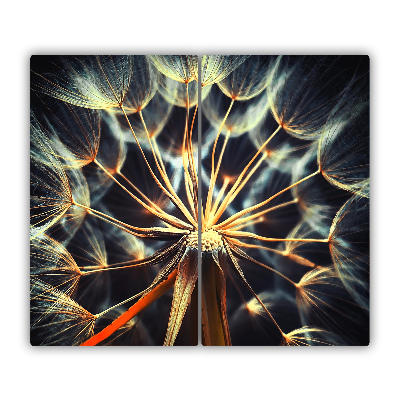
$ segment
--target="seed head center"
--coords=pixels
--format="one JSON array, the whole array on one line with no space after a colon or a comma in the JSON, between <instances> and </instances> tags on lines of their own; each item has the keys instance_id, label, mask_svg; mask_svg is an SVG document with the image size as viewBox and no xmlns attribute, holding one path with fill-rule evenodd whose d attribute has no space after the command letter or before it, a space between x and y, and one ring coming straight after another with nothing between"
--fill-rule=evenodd
<instances>
[{"instance_id":1,"label":"seed head center","mask_svg":"<svg viewBox=\"0 0 400 400\"><path fill-rule=\"evenodd\" d=\"M202 252L211 252L212 250L221 248L223 245L222 239L220 234L215 231L211 229L201 233L201 248ZM194 231L188 235L187 240L187 245L194 248L198 248L198 231Z\"/></svg>"}]
</instances>

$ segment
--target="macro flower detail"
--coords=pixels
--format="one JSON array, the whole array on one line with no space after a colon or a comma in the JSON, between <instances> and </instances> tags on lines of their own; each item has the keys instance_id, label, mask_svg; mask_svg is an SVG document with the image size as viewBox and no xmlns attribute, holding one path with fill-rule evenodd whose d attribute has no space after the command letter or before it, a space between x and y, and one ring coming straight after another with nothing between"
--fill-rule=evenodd
<instances>
[{"instance_id":1,"label":"macro flower detail","mask_svg":"<svg viewBox=\"0 0 400 400\"><path fill-rule=\"evenodd\" d=\"M116 56L32 56L31 64L31 345L199 345L212 346L249 345L284 346L367 345L369 341L369 61L367 56L304 56L182 55Z\"/></svg>"}]
</instances>

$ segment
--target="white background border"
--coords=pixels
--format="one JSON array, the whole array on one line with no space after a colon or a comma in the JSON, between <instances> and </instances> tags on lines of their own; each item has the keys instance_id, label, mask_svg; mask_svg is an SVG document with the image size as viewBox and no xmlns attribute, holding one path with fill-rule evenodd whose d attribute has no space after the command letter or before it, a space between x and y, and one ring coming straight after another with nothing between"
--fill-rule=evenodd
<instances>
[{"instance_id":1,"label":"white background border","mask_svg":"<svg viewBox=\"0 0 400 400\"><path fill-rule=\"evenodd\" d=\"M396 340L399 333L399 277L398 234L399 218L398 205L399 115L400 74L398 14L393 2L303 1L257 2L253 0L220 4L216 1L188 2L116 2L71 0L66 2L36 1L28 4L7 2L2 6L1 96L1 187L1 291L0 295L2 315L0 333L2 368L1 378L4 397L12 399L20 395L30 399L70 399L97 396L102 399L137 398L246 398L291 398L358 399L363 397L394 398L399 391L399 347ZM364 348L171 348L34 348L29 346L28 281L28 248L29 58L32 54L368 54L371 59L371 168L372 181L371 230L371 346Z\"/></svg>"}]
</instances>

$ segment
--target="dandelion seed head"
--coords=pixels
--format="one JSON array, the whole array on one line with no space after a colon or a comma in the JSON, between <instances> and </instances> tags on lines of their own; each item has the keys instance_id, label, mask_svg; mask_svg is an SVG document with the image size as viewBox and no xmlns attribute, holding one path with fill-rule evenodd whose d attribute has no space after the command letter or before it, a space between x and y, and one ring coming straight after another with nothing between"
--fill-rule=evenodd
<instances>
[{"instance_id":1,"label":"dandelion seed head","mask_svg":"<svg viewBox=\"0 0 400 400\"><path fill-rule=\"evenodd\" d=\"M318 345L365 344L368 339L369 272L368 221L369 170L369 121L365 58L338 57L290 56L201 56L201 74L198 57L189 55L158 55L150 56L107 56L51 57L52 69L32 63L31 159L31 290L32 340L35 344L102 345L138 344L197 345L197 293L201 294L203 344L208 345ZM198 282L198 270L202 267L202 282ZM200 112L203 132L198 132Z\"/></svg>"}]
</instances>

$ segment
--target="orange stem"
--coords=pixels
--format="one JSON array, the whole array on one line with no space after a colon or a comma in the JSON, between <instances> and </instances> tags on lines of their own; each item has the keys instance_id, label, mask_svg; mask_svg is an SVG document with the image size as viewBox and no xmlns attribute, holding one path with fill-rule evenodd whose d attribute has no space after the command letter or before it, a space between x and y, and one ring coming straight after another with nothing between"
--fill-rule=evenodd
<instances>
[{"instance_id":1,"label":"orange stem","mask_svg":"<svg viewBox=\"0 0 400 400\"><path fill-rule=\"evenodd\" d=\"M177 268L168 277L168 278L140 299L126 311L110 324L101 331L80 345L83 346L93 346L99 343L108 337L134 317L152 303L160 297L172 287L175 281L177 273Z\"/></svg>"}]
</instances>

